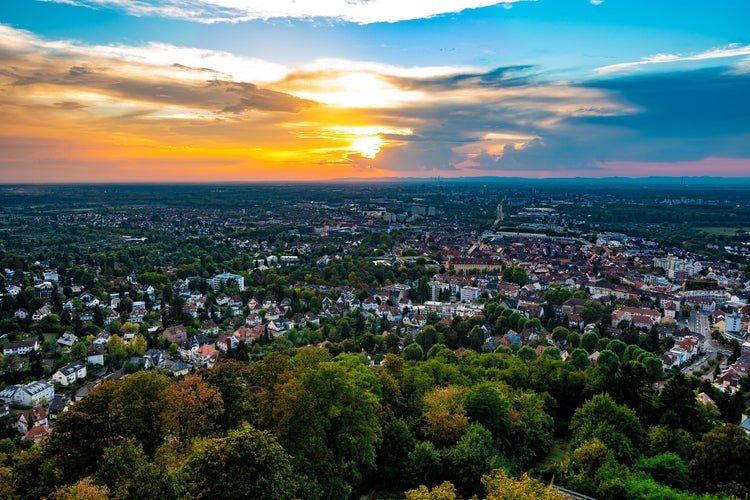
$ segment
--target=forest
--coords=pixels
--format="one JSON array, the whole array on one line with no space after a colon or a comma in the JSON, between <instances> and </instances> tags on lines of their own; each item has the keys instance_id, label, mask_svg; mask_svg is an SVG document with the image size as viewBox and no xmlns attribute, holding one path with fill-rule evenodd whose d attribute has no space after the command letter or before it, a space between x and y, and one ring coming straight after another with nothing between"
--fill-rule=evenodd
<instances>
[{"instance_id":1,"label":"forest","mask_svg":"<svg viewBox=\"0 0 750 500\"><path fill-rule=\"evenodd\" d=\"M465 498L532 498L550 482L595 498L746 498L750 484L747 471L750 443L743 429L731 423L742 409L740 401L723 398L709 385L691 375L675 374L657 388L660 372L648 362L655 358L636 346L611 339L595 367L560 360L560 351L551 347L538 354L528 346L512 352L479 353L469 349L458 355L438 342L425 354L386 355L380 367L374 367L360 354L341 353L333 358L326 348L311 347L274 352L253 363L228 360L175 381L155 370L137 372L120 381L106 381L56 419L53 433L41 445L15 444L9 439L0 440L2 498L351 498L366 495L376 498L414 498L442 498L446 492ZM704 390L721 402L721 412L695 399ZM515 496L504 496L506 491L522 492Z\"/></svg>"}]
</instances>

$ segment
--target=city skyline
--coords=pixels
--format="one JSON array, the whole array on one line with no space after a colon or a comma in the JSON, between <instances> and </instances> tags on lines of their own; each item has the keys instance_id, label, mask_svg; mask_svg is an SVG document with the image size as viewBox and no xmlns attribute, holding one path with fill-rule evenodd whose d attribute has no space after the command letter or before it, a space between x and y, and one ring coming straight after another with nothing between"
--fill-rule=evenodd
<instances>
[{"instance_id":1,"label":"city skyline","mask_svg":"<svg viewBox=\"0 0 750 500\"><path fill-rule=\"evenodd\" d=\"M713 8L699 2L588 0L394 2L387 0L300 3L239 0L144 1L126 0L17 0L0 14L0 108L5 125L0 131L0 182L183 182L301 180L394 177L540 177L747 176L750 171L750 100L750 35L744 26L750 6L739 0L728 0Z\"/></svg>"}]
</instances>

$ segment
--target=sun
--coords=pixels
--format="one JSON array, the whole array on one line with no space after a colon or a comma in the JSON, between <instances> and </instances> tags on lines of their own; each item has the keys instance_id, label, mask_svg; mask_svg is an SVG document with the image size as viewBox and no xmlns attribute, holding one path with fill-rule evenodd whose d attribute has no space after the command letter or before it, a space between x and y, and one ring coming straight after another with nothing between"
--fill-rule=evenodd
<instances>
[{"instance_id":1,"label":"sun","mask_svg":"<svg viewBox=\"0 0 750 500\"><path fill-rule=\"evenodd\" d=\"M351 147L359 153L363 158L375 159L385 142L379 135L369 135L367 136L361 136L353 140Z\"/></svg>"}]
</instances>

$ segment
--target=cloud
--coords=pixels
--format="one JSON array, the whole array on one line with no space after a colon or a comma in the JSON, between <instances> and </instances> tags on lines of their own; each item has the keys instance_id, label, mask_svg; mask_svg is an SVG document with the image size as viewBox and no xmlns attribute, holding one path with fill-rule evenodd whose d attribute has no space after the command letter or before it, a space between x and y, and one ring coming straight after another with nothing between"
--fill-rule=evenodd
<instances>
[{"instance_id":1,"label":"cloud","mask_svg":"<svg viewBox=\"0 0 750 500\"><path fill-rule=\"evenodd\" d=\"M601 67L595 71L599 74L609 74L639 68L644 66L683 62L688 61L702 61L706 60L730 58L745 56L750 56L750 45L730 44L729 46L721 48L717 48L698 53L685 55L673 54L658 54L639 61L614 64Z\"/></svg>"},{"instance_id":2,"label":"cloud","mask_svg":"<svg viewBox=\"0 0 750 500\"><path fill-rule=\"evenodd\" d=\"M322 18L364 24L421 19L473 9L498 5L508 8L514 3L526 0L410 0L405 2L401 0L328 0L308 1L286 0L163 0L144 1L140 0L48 0L56 2L92 8L114 8L135 16L155 16L210 24L226 22L232 23L281 18L306 19Z\"/></svg>"},{"instance_id":3,"label":"cloud","mask_svg":"<svg viewBox=\"0 0 750 500\"><path fill-rule=\"evenodd\" d=\"M0 25L0 119L14 127L0 132L0 175L4 180L29 176L43 180L106 180L107 171L144 176L144 180L168 179L184 163L191 180L211 180L199 165L217 169L214 180L306 179L383 175L611 175L616 165L695 162L708 157L750 158L750 102L746 98L750 77L727 66L701 70L626 74L610 73L588 82L568 83L546 81L542 67L518 65L490 69L473 66L402 67L367 61L322 59L296 68L222 52L161 44L102 46L41 39L27 32Z\"/></svg>"}]
</instances>

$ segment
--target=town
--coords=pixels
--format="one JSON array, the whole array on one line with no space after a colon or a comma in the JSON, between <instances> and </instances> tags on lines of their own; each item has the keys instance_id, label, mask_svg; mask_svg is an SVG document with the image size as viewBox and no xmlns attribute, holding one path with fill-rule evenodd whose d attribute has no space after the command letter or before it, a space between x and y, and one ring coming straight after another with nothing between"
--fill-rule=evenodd
<instances>
[{"instance_id":1,"label":"town","mask_svg":"<svg viewBox=\"0 0 750 500\"><path fill-rule=\"evenodd\" d=\"M665 222L690 209L696 220L716 212L732 213L732 220L750 222L748 198L729 190L716 195L654 192L627 187L615 203L608 191L570 186L567 195L547 186L466 186L437 181L428 184L340 187L311 191L297 187L250 186L136 187L118 189L84 186L74 198L70 187L4 187L0 249L0 398L5 437L41 444L55 428L56 419L108 380L120 381L138 372L156 370L175 380L216 367L226 359L253 364L273 353L324 347L333 359L341 353L359 355L377 370L390 355L417 362L434 358L444 349L459 357L468 351L503 354L525 360L549 355L580 370L620 363L637 358L643 368L642 383L658 388L677 373L691 374L703 382L699 401L750 432L744 412L750 356L750 238L741 226L717 230L727 219L712 220L686 230L683 222L659 225L650 218L657 210ZM605 220L607 211L641 209L630 219Z\"/></svg>"}]
</instances>

